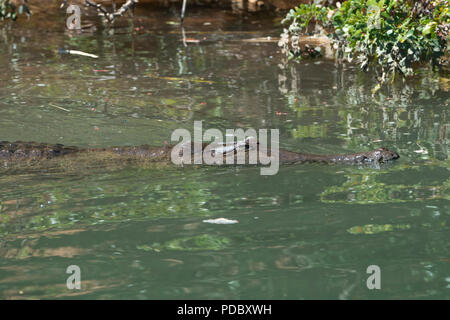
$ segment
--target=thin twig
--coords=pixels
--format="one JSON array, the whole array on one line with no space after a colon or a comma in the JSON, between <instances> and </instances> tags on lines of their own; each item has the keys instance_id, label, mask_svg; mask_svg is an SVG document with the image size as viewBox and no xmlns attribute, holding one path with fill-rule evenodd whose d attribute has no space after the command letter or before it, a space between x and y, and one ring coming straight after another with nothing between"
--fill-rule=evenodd
<instances>
[{"instance_id":1,"label":"thin twig","mask_svg":"<svg viewBox=\"0 0 450 320\"><path fill-rule=\"evenodd\" d=\"M94 7L99 13L107 19L109 23L112 23L116 17L119 17L126 13L129 9L133 9L136 5L138 2L138 0L128 0L116 11L112 11L114 12L110 13L102 6L101 5L89 0L85 0L85 4L88 6ZM115 5L114 8L115 10Z\"/></svg>"},{"instance_id":2,"label":"thin twig","mask_svg":"<svg viewBox=\"0 0 450 320\"><path fill-rule=\"evenodd\" d=\"M92 1L86 0L85 1L85 3L86 5L94 7L100 13L110 22L112 22L109 16L110 15L108 11L99 4L91 2Z\"/></svg>"},{"instance_id":3,"label":"thin twig","mask_svg":"<svg viewBox=\"0 0 450 320\"><path fill-rule=\"evenodd\" d=\"M111 15L116 16L122 16L127 10L132 9L135 7L138 2L138 0L127 0L127 2L118 10Z\"/></svg>"},{"instance_id":4,"label":"thin twig","mask_svg":"<svg viewBox=\"0 0 450 320\"><path fill-rule=\"evenodd\" d=\"M186 6L187 0L183 0L182 6L181 17L181 24L183 24L185 13Z\"/></svg>"},{"instance_id":5,"label":"thin twig","mask_svg":"<svg viewBox=\"0 0 450 320\"><path fill-rule=\"evenodd\" d=\"M51 103L49 103L49 106L51 106L67 112L70 112L70 110L64 108Z\"/></svg>"}]
</instances>

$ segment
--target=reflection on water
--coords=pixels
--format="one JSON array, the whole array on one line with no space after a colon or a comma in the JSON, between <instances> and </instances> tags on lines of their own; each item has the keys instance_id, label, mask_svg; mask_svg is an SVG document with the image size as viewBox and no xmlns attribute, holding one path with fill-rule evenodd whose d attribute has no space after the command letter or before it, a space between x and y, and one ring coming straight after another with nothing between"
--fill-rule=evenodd
<instances>
[{"instance_id":1,"label":"reflection on water","mask_svg":"<svg viewBox=\"0 0 450 320\"><path fill-rule=\"evenodd\" d=\"M323 298L342 299L401 298L448 298L450 262L448 236L450 190L448 148L448 73L422 69L410 81L393 83L372 97L373 79L350 65L338 66L328 60L284 61L276 45L281 16L204 9L190 11L185 23L185 44L175 11L138 10L134 19L123 19L111 32L91 17L87 18L98 30L77 34L33 28L33 24L7 25L0 32L0 139L47 142L92 147L145 144L162 145L176 128L193 129L193 120L204 120L203 128L279 128L283 148L319 153L361 151L383 146L399 151L401 158L397 164L379 167L304 165L282 167L276 176L260 176L258 167L220 168L176 168L168 166L114 168L102 165L72 168L11 168L0 171L0 298L204 298L235 299L252 298L279 299ZM366 267L379 264L382 274L382 290L376 292L366 289ZM82 291L66 289L67 266L79 264L82 274ZM100 59L57 54L58 47L98 54ZM238 224L220 225L202 223L205 217L236 219Z\"/></svg>"}]
</instances>

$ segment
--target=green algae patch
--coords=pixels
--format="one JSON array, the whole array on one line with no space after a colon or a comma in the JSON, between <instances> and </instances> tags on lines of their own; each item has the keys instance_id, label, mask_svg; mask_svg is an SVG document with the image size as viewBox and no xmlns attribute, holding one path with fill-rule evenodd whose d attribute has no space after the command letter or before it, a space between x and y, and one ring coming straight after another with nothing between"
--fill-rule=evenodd
<instances>
[{"instance_id":1,"label":"green algae patch","mask_svg":"<svg viewBox=\"0 0 450 320\"><path fill-rule=\"evenodd\" d=\"M411 229L411 225L409 224L394 224L396 225L390 224L379 225L377 224L366 224L368 225L359 226L355 226L348 229L347 232L354 235L365 234L369 235L370 234L375 234L385 232L389 232L397 230L406 230Z\"/></svg>"}]
</instances>

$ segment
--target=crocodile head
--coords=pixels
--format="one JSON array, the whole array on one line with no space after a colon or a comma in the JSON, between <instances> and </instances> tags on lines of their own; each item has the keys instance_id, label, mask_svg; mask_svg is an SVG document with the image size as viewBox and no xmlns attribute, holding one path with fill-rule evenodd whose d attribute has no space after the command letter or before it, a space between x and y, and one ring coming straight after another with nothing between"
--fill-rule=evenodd
<instances>
[{"instance_id":1,"label":"crocodile head","mask_svg":"<svg viewBox=\"0 0 450 320\"><path fill-rule=\"evenodd\" d=\"M371 160L379 163L383 163L398 159L400 157L399 154L386 148L382 147L381 147L377 149L371 152L370 151L369 158Z\"/></svg>"}]
</instances>

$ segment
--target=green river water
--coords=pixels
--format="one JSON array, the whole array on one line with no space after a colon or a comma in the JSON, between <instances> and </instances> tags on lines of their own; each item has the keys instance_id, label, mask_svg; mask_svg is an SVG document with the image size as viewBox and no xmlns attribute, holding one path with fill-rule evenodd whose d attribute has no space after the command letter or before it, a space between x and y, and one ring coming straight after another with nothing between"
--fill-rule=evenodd
<instances>
[{"instance_id":1,"label":"green river water","mask_svg":"<svg viewBox=\"0 0 450 320\"><path fill-rule=\"evenodd\" d=\"M192 130L194 121L203 120L204 129L278 128L282 148L313 153L340 153L365 151L384 146L397 151L401 157L395 164L372 167L326 165L294 165L281 167L277 175L261 177L259 167L193 167L124 165L116 169L103 164L61 168L1 168L0 173L0 298L5 299L446 299L450 298L450 190L448 147L449 117L449 75L447 71L434 72L423 66L413 78L386 86L373 97L370 90L376 85L373 74L360 73L356 66L323 59L286 62L274 40L280 35L282 14L233 13L229 10L189 9L184 28L187 40L184 46L176 8L160 10L141 7L133 18L121 18L112 32L104 29L96 17L83 18L83 23L94 22L98 29L78 34L65 32L65 12L52 14L46 21L20 19L16 24L4 23L0 31L0 140L49 142L88 147L149 144L162 145L178 127ZM82 290L67 289L67 266L80 266ZM381 289L369 290L366 284L369 265L379 265L381 272ZM97 54L98 59L73 55L58 55L59 47ZM221 225L202 222L214 218L237 220L237 224Z\"/></svg>"}]
</instances>

